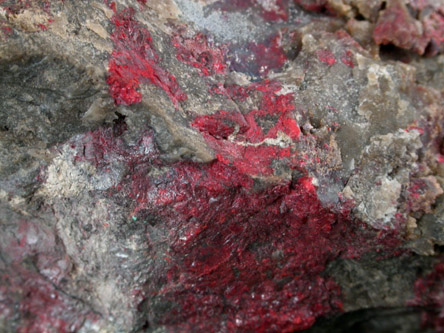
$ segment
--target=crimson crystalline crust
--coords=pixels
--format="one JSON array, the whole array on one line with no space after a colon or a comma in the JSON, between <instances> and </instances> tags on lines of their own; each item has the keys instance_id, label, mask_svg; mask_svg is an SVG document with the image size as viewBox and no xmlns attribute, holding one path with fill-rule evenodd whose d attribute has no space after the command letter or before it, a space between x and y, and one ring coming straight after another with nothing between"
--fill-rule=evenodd
<instances>
[{"instance_id":1,"label":"crimson crystalline crust","mask_svg":"<svg viewBox=\"0 0 444 333\"><path fill-rule=\"evenodd\" d=\"M289 182L258 189L249 175L268 170L256 167L259 162L255 159L230 166L224 158L207 165L180 162L170 165L168 170L159 177L150 177L151 169L169 167L160 160L152 139L148 133L131 152L109 129L88 134L81 142L87 154L83 158L106 170L113 160L125 160L134 171L131 177L110 190L110 195L125 195L138 202L131 214L133 220L151 224L153 218L160 219L167 232L160 243L147 232L149 247L153 250L167 244L169 249L158 259L167 262L155 273L162 288L150 286L144 293L145 297L154 297L168 303L170 309L158 318L159 322L170 328L189 331L218 330L291 331L309 328L318 316L342 311L339 287L333 280L322 274L328 261L338 257L358 258L362 253L396 248L399 239L393 235L377 236L370 231L362 230L349 217L349 211L338 212L324 207L318 199L310 177L302 176ZM276 159L280 153L270 152ZM263 151L252 155L266 155Z\"/></svg>"},{"instance_id":2,"label":"crimson crystalline crust","mask_svg":"<svg viewBox=\"0 0 444 333\"><path fill-rule=\"evenodd\" d=\"M245 0L89 0L75 3L67 1L0 0L0 175L0 332L281 332L390 331L414 332L443 331L444 161L444 54L444 3L440 0Z\"/></svg>"},{"instance_id":3,"label":"crimson crystalline crust","mask_svg":"<svg viewBox=\"0 0 444 333\"><path fill-rule=\"evenodd\" d=\"M109 75L107 81L110 87L110 93L117 104L124 104L129 105L140 102L142 97L140 93L137 89L140 83L146 81L156 85L163 89L171 99L175 105L186 99L186 95L181 91L177 83L176 78L158 66L159 58L152 46L152 40L149 31L138 23L134 18L134 10L131 8L125 10L120 13L113 16L112 21L115 26L115 28L111 36L115 48L112 54L112 58L109 63Z\"/></svg>"}]
</instances>

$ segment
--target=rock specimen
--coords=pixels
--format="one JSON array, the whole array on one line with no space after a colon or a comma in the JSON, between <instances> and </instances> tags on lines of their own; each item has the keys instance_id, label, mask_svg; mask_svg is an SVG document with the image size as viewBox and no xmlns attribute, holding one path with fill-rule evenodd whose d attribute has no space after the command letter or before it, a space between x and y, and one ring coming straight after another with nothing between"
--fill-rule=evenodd
<instances>
[{"instance_id":1,"label":"rock specimen","mask_svg":"<svg viewBox=\"0 0 444 333\"><path fill-rule=\"evenodd\" d=\"M13 332L271 332L444 331L444 203L443 199L444 167L444 2L440 0L105 0L66 1L0 0L0 331Z\"/></svg>"}]
</instances>

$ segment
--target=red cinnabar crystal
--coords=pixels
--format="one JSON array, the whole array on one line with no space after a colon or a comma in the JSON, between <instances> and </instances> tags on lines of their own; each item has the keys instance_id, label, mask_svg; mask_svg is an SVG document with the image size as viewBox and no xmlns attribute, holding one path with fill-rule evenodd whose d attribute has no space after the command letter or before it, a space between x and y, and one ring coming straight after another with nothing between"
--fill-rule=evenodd
<instances>
[{"instance_id":1,"label":"red cinnabar crystal","mask_svg":"<svg viewBox=\"0 0 444 333\"><path fill-rule=\"evenodd\" d=\"M164 90L176 107L187 98L186 94L182 92L174 76L169 73L160 66L160 59L153 46L153 42L149 31L140 24L134 17L135 11L130 8L115 14L112 19L115 29L111 35L114 45L114 50L109 61L109 75L107 81L110 87L110 93L117 104L122 104L129 105L140 102L142 98L141 94L138 90L141 83L151 83L159 87Z\"/></svg>"}]
</instances>

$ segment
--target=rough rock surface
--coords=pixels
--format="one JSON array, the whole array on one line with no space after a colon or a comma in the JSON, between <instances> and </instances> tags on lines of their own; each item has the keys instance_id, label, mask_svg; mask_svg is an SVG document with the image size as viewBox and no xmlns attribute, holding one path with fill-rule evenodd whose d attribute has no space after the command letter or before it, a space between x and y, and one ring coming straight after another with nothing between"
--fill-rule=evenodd
<instances>
[{"instance_id":1,"label":"rough rock surface","mask_svg":"<svg viewBox=\"0 0 444 333\"><path fill-rule=\"evenodd\" d=\"M393 332L444 331L444 199L444 4L443 0L92 0L72 1L0 0L0 331L11 332L288 332L306 330L314 332Z\"/></svg>"}]
</instances>

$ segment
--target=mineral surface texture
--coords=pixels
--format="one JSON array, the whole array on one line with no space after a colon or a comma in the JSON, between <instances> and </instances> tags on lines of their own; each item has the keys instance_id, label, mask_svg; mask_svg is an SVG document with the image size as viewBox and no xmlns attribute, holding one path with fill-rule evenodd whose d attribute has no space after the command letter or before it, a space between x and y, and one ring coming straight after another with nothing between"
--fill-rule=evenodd
<instances>
[{"instance_id":1,"label":"mineral surface texture","mask_svg":"<svg viewBox=\"0 0 444 333\"><path fill-rule=\"evenodd\" d=\"M0 332L295 332L444 332L444 0L0 0Z\"/></svg>"}]
</instances>

